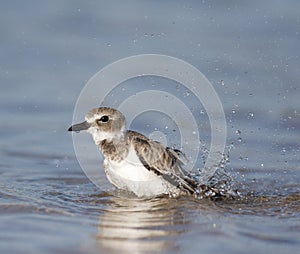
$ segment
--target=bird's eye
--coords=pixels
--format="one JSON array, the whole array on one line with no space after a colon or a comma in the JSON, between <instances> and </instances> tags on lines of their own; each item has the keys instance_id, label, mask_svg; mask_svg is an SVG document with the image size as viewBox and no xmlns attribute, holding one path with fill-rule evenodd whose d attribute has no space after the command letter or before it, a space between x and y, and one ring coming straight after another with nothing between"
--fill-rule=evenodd
<instances>
[{"instance_id":1,"label":"bird's eye","mask_svg":"<svg viewBox=\"0 0 300 254\"><path fill-rule=\"evenodd\" d=\"M105 115L101 117L98 121L99 122L105 123L109 121L109 117Z\"/></svg>"}]
</instances>

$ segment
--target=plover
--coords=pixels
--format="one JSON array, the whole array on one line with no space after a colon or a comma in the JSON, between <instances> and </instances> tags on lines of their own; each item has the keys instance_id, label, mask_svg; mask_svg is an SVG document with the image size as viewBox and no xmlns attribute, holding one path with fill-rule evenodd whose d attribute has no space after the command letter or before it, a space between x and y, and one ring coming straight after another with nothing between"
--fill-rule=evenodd
<instances>
[{"instance_id":1,"label":"plover","mask_svg":"<svg viewBox=\"0 0 300 254\"><path fill-rule=\"evenodd\" d=\"M125 117L118 110L106 107L94 108L86 114L84 122L72 126L67 130L78 132L84 130L91 134L95 143L100 149L104 157L104 170L109 181L118 188L132 192L139 197L151 197L165 194L175 196L183 193L196 195L198 184L194 179L188 176L187 172L183 169L184 163L182 159L182 153L178 150L172 149L137 132L126 129Z\"/></svg>"}]
</instances>

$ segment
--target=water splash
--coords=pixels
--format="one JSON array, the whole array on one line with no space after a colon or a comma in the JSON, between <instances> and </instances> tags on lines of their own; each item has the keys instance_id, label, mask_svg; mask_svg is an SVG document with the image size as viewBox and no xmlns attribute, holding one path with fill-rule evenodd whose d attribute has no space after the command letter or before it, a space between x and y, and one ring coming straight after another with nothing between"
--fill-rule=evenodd
<instances>
[{"instance_id":1,"label":"water splash","mask_svg":"<svg viewBox=\"0 0 300 254\"><path fill-rule=\"evenodd\" d=\"M235 147L232 145L226 147L226 153L222 154L221 160L218 164L214 166L215 173L206 181L203 180L203 176L207 169L203 168L199 168L195 170L189 175L199 183L198 188L196 194L196 198L200 199L207 198L232 198L232 199L240 197L242 195L238 191L234 189L233 184L233 179L226 170L226 167L230 161L230 152ZM203 162L205 165L205 159L210 151L205 147L205 143L201 145L202 157Z\"/></svg>"}]
</instances>

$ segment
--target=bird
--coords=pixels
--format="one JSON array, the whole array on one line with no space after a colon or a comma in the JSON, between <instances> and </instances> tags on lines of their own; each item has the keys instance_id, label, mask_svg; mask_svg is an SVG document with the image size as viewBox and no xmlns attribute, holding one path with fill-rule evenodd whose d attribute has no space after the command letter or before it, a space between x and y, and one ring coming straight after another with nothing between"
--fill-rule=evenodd
<instances>
[{"instance_id":1,"label":"bird","mask_svg":"<svg viewBox=\"0 0 300 254\"><path fill-rule=\"evenodd\" d=\"M183 159L184 155L180 150L170 148L159 142L150 139L137 131L127 130L125 117L119 110L108 107L100 107L90 110L85 117L85 121L71 126L68 131L80 132L84 130L91 134L94 141L104 156L103 167L109 182L119 189L125 190L133 193L138 197L142 197L149 198L163 195L176 196L183 194L186 195L197 195L198 182L189 175L184 167L185 163Z\"/></svg>"}]
</instances>

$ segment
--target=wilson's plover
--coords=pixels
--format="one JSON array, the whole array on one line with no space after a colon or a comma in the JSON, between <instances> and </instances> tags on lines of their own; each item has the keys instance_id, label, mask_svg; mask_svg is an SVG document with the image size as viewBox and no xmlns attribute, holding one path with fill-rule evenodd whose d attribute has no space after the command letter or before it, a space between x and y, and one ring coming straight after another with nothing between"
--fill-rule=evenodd
<instances>
[{"instance_id":1,"label":"wilson's plover","mask_svg":"<svg viewBox=\"0 0 300 254\"><path fill-rule=\"evenodd\" d=\"M156 141L152 140L137 132L126 129L125 118L118 110L106 107L101 107L90 110L85 117L85 121L81 123L71 126L68 130L78 132L82 130L87 130L92 136L95 143L100 149L104 156L104 166L105 172L109 181L118 188L133 192L139 197L151 197L165 194L176 196L182 193L196 195L198 184L193 178L191 178L183 168L182 153L178 150L172 149Z\"/></svg>"}]
</instances>

